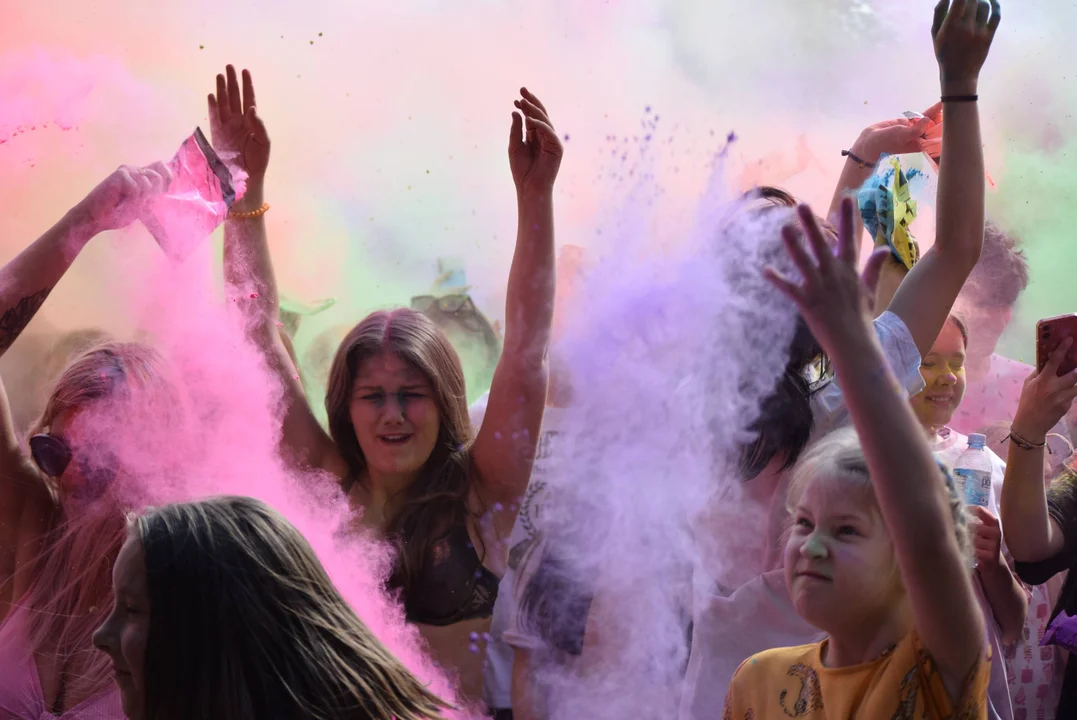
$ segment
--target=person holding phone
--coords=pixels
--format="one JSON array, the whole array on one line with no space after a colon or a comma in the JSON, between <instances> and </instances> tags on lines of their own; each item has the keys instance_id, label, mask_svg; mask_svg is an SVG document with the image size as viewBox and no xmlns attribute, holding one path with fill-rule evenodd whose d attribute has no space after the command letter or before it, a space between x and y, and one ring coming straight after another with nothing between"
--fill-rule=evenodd
<instances>
[{"instance_id":1,"label":"person holding phone","mask_svg":"<svg viewBox=\"0 0 1077 720\"><path fill-rule=\"evenodd\" d=\"M1044 367L1026 381L1011 429L1007 468L1000 506L1003 529L1020 578L1029 585L1043 585L1062 572L1070 571L1051 616L1052 620L1061 610L1077 614L1077 573L1071 572L1077 565L1077 472L1067 467L1046 489L1043 480L1044 458L1048 432L1070 409L1077 394L1077 370L1059 375L1060 366L1073 346L1073 339L1065 339L1050 355ZM1077 717L1077 662L1071 657L1066 666L1056 718Z\"/></svg>"}]
</instances>

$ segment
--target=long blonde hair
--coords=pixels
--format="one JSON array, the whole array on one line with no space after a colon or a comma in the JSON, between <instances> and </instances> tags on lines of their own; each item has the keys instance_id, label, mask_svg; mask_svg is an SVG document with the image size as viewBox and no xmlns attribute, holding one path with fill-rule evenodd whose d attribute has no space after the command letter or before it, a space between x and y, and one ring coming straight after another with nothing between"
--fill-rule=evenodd
<instances>
[{"instance_id":1,"label":"long blonde hair","mask_svg":"<svg viewBox=\"0 0 1077 720\"><path fill-rule=\"evenodd\" d=\"M439 437L417 481L406 490L401 508L390 519L388 534L399 549L400 561L391 585L403 588L406 598L411 587L418 583L431 559L433 547L455 526L464 526L468 516L468 501L472 478L469 447L473 438L466 400L464 376L459 358L445 334L427 317L414 310L404 308L388 312L376 312L365 318L346 336L336 354L330 374L326 399L330 433L350 472L350 481L355 482L365 474L366 462L349 414L352 391L360 364L366 359L384 353L397 355L421 371L432 385L440 421Z\"/></svg>"},{"instance_id":2,"label":"long blonde hair","mask_svg":"<svg viewBox=\"0 0 1077 720\"><path fill-rule=\"evenodd\" d=\"M61 669L75 662L84 672L72 682L92 695L112 685L108 658L95 651L90 637L111 611L111 569L125 536L124 510L113 487L107 489L99 498L76 507L65 506L55 479L40 474L41 480L56 503L57 510L33 566L34 580L22 603L30 610L28 619L31 649L55 656ZM162 358L152 349L136 343L110 342L92 348L75 358L60 374L41 417L31 427L27 437L46 431L62 412L86 408L103 400L134 399L140 389L160 383L164 377Z\"/></svg>"},{"instance_id":3,"label":"long blonde hair","mask_svg":"<svg viewBox=\"0 0 1077 720\"><path fill-rule=\"evenodd\" d=\"M432 720L450 706L431 692L379 641L337 590L309 543L291 523L260 500L244 497L220 497L202 501L174 504L151 510L133 520L133 533L142 543L149 598L149 624L145 653L145 719L150 720L261 720L265 718L333 720Z\"/></svg>"}]
</instances>

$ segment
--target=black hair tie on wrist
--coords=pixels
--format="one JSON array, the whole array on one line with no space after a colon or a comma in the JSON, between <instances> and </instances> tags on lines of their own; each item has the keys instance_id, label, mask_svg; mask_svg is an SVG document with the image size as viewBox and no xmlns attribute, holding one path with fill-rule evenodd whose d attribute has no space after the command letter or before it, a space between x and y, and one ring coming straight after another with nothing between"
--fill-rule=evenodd
<instances>
[{"instance_id":1,"label":"black hair tie on wrist","mask_svg":"<svg viewBox=\"0 0 1077 720\"><path fill-rule=\"evenodd\" d=\"M943 95L941 99L943 103L954 102L978 102L978 95Z\"/></svg>"},{"instance_id":2,"label":"black hair tie on wrist","mask_svg":"<svg viewBox=\"0 0 1077 720\"><path fill-rule=\"evenodd\" d=\"M864 160L848 150L843 150L841 153L843 157L847 157L858 163L863 168L874 168L876 163L871 163Z\"/></svg>"}]
</instances>

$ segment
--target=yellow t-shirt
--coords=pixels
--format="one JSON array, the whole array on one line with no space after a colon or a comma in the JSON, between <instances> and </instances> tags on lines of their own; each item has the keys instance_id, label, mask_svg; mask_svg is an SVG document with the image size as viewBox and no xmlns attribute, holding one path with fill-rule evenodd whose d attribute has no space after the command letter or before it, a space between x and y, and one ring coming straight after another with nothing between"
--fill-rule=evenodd
<instances>
[{"instance_id":1,"label":"yellow t-shirt","mask_svg":"<svg viewBox=\"0 0 1077 720\"><path fill-rule=\"evenodd\" d=\"M988 650L970 674L956 712L932 658L913 630L890 652L871 662L843 668L827 668L822 665L822 650L826 642L804 646L769 650L751 657L742 664L730 683L722 720L761 720L799 718L816 720L987 720L987 689L990 677L990 656Z\"/></svg>"}]
</instances>

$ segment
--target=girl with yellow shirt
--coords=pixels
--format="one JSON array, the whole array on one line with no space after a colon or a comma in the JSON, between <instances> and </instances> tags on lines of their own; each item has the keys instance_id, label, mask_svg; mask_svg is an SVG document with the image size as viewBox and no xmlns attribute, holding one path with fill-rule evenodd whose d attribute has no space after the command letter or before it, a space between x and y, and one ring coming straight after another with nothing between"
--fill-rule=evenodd
<instances>
[{"instance_id":1,"label":"girl with yellow shirt","mask_svg":"<svg viewBox=\"0 0 1077 720\"><path fill-rule=\"evenodd\" d=\"M723 718L730 720L762 720L795 717L823 720L913 718L987 718L986 694L991 658L984 640L984 621L968 574L967 534L962 506L951 479L936 462L917 419L892 374L872 328L871 293L856 275L852 203L843 203L837 256L829 247L809 208L801 207L798 214L812 248L812 259L793 228L784 230L786 248L803 278L798 284L768 268L767 275L795 304L833 362L856 430L841 430L821 440L795 466L788 502L795 521L785 549L786 584L797 614L829 635L819 644L765 651L746 660L732 678ZM874 285L886 250L872 256L864 276Z\"/></svg>"}]
</instances>

